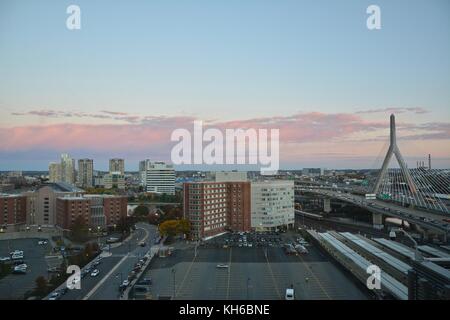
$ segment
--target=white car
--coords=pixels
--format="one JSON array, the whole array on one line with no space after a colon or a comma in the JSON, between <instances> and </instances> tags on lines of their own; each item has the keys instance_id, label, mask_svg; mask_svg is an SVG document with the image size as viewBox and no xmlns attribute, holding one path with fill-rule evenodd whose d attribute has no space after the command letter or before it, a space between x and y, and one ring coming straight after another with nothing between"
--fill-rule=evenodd
<instances>
[{"instance_id":1,"label":"white car","mask_svg":"<svg viewBox=\"0 0 450 320\"><path fill-rule=\"evenodd\" d=\"M124 287L126 287L130 284L129 280L125 280L122 282L122 286Z\"/></svg>"},{"instance_id":2,"label":"white car","mask_svg":"<svg viewBox=\"0 0 450 320\"><path fill-rule=\"evenodd\" d=\"M230 267L226 264L219 264L215 267L220 268L227 268Z\"/></svg>"},{"instance_id":3,"label":"white car","mask_svg":"<svg viewBox=\"0 0 450 320\"><path fill-rule=\"evenodd\" d=\"M294 300L295 298L294 289L290 288L288 288L287 290L286 288L285 300Z\"/></svg>"},{"instance_id":4,"label":"white car","mask_svg":"<svg viewBox=\"0 0 450 320\"><path fill-rule=\"evenodd\" d=\"M51 293L48 299L49 300L56 300L60 298L60 293L58 292L55 292Z\"/></svg>"},{"instance_id":5,"label":"white car","mask_svg":"<svg viewBox=\"0 0 450 320\"><path fill-rule=\"evenodd\" d=\"M96 269L92 271L91 276L91 277L95 277L100 273L98 269Z\"/></svg>"},{"instance_id":6,"label":"white car","mask_svg":"<svg viewBox=\"0 0 450 320\"><path fill-rule=\"evenodd\" d=\"M38 245L45 245L49 242L46 240L40 240L39 242L38 240Z\"/></svg>"},{"instance_id":7,"label":"white car","mask_svg":"<svg viewBox=\"0 0 450 320\"><path fill-rule=\"evenodd\" d=\"M0 257L0 262L6 262L11 260L11 258L9 257Z\"/></svg>"}]
</instances>

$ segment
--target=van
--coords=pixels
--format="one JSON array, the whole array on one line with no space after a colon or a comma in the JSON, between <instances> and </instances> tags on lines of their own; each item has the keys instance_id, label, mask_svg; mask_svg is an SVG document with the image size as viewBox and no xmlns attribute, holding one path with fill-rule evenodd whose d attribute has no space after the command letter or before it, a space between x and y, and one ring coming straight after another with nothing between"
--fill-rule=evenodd
<instances>
[{"instance_id":1,"label":"van","mask_svg":"<svg viewBox=\"0 0 450 320\"><path fill-rule=\"evenodd\" d=\"M294 291L295 290L291 288L287 288L286 291L285 296L285 300L294 300L295 298Z\"/></svg>"}]
</instances>

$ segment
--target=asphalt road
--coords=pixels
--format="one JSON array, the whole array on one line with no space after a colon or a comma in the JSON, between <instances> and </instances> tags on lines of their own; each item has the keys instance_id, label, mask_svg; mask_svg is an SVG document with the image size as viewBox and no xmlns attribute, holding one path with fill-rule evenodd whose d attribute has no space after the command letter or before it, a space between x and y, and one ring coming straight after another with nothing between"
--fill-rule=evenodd
<instances>
[{"instance_id":1,"label":"asphalt road","mask_svg":"<svg viewBox=\"0 0 450 320\"><path fill-rule=\"evenodd\" d=\"M135 243L140 243L145 237L147 245L144 247L133 245L134 249L131 250L127 256L123 258L123 253L113 253L113 257L116 255L121 258L121 263L113 271L109 273L102 285L100 285L93 295L89 297L89 299L96 300L112 300L119 299L119 286L123 280L127 278L128 274L133 268L136 263L148 252L153 244L153 240L157 232L156 226L145 224L138 224L138 227L145 228L144 235L140 234L137 239L130 242Z\"/></svg>"},{"instance_id":2,"label":"asphalt road","mask_svg":"<svg viewBox=\"0 0 450 320\"><path fill-rule=\"evenodd\" d=\"M101 272L96 277L86 276L81 280L81 289L69 290L60 300L71 300L94 299L102 300L119 299L119 293L118 289L120 282L120 272L125 280L133 265L150 249L153 239L156 234L156 227L148 224L137 224L137 228L130 239L120 246L109 251L110 255L103 258L100 264L96 268ZM139 243L145 239L147 243L147 247L140 247Z\"/></svg>"},{"instance_id":3,"label":"asphalt road","mask_svg":"<svg viewBox=\"0 0 450 320\"><path fill-rule=\"evenodd\" d=\"M198 248L198 255L194 257L194 249L176 250L171 257L163 258L156 258L151 264L146 276L152 278L151 294L154 300L161 296L170 296L179 299L209 300L214 299L234 299L247 300L284 299L285 289L293 285L296 293L296 299L367 299L367 294L361 290L359 286L316 249L310 245L308 254L299 256L287 256L280 247L274 247L264 248L260 247L206 248ZM228 268L218 268L217 264L227 264Z\"/></svg>"}]
</instances>

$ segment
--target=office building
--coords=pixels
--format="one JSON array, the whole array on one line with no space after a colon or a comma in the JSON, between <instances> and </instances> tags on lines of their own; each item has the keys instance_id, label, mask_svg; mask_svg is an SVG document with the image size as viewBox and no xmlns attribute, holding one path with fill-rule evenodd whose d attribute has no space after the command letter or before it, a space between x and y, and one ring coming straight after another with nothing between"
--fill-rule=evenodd
<instances>
[{"instance_id":1,"label":"office building","mask_svg":"<svg viewBox=\"0 0 450 320\"><path fill-rule=\"evenodd\" d=\"M256 181L251 183L251 227L258 231L273 231L287 227L293 227L294 223L294 181L290 180L268 180L266 181Z\"/></svg>"},{"instance_id":2,"label":"office building","mask_svg":"<svg viewBox=\"0 0 450 320\"><path fill-rule=\"evenodd\" d=\"M14 195L0 194L0 226L13 226L22 224L26 223L26 197L21 195Z\"/></svg>"},{"instance_id":3,"label":"office building","mask_svg":"<svg viewBox=\"0 0 450 320\"><path fill-rule=\"evenodd\" d=\"M55 183L56 182L61 182L61 163L59 163L51 162L49 165L49 182Z\"/></svg>"},{"instance_id":4,"label":"office building","mask_svg":"<svg viewBox=\"0 0 450 320\"><path fill-rule=\"evenodd\" d=\"M125 170L124 159L115 158L109 160L109 173L118 172L122 175L126 174L125 173Z\"/></svg>"},{"instance_id":5,"label":"office building","mask_svg":"<svg viewBox=\"0 0 450 320\"><path fill-rule=\"evenodd\" d=\"M140 162L140 169L142 169L142 173L141 180L145 183L143 184L145 191L155 193L162 194L175 195L175 171L173 165L167 164L163 162L150 162L149 160L145 160Z\"/></svg>"},{"instance_id":6,"label":"office building","mask_svg":"<svg viewBox=\"0 0 450 320\"><path fill-rule=\"evenodd\" d=\"M103 177L103 185L105 189L125 189L125 175L120 172L112 172L105 174Z\"/></svg>"},{"instance_id":7,"label":"office building","mask_svg":"<svg viewBox=\"0 0 450 320\"><path fill-rule=\"evenodd\" d=\"M79 159L78 162L78 171L77 184L79 187L86 188L92 188L93 186L93 160L91 159Z\"/></svg>"},{"instance_id":8,"label":"office building","mask_svg":"<svg viewBox=\"0 0 450 320\"><path fill-rule=\"evenodd\" d=\"M71 158L68 154L64 153L61 156L61 182L67 183L73 185L75 184L75 160Z\"/></svg>"}]
</instances>

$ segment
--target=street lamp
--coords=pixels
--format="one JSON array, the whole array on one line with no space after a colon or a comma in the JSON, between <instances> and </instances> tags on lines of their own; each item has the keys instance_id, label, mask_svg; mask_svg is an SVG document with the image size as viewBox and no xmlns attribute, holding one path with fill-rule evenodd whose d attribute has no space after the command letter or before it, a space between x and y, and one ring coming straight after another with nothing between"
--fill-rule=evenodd
<instances>
[{"instance_id":1,"label":"street lamp","mask_svg":"<svg viewBox=\"0 0 450 320\"><path fill-rule=\"evenodd\" d=\"M422 261L423 261L423 257L418 250L418 245L415 239L410 235L404 229L400 228L394 228L390 230L394 232L400 232L402 233L413 242L414 248L415 249L414 260L419 262Z\"/></svg>"},{"instance_id":2,"label":"street lamp","mask_svg":"<svg viewBox=\"0 0 450 320\"><path fill-rule=\"evenodd\" d=\"M97 226L97 231L98 241L97 242L99 246L100 244L100 233L101 227L99 226Z\"/></svg>"}]
</instances>

